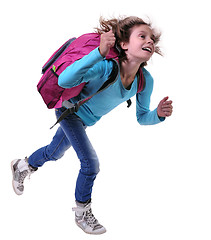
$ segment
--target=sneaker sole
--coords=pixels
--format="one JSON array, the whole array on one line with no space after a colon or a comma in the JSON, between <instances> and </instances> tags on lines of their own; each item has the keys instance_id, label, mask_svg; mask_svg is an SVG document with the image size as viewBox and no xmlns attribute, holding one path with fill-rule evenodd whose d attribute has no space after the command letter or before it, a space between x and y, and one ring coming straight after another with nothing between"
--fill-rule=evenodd
<instances>
[{"instance_id":1,"label":"sneaker sole","mask_svg":"<svg viewBox=\"0 0 211 240\"><path fill-rule=\"evenodd\" d=\"M15 161L16 161L18 160L13 160L11 163L12 177L13 177L12 182L12 186L15 193L19 196L23 194L24 193L17 192L14 184L14 175L15 175L13 166L14 166Z\"/></svg>"}]
</instances>

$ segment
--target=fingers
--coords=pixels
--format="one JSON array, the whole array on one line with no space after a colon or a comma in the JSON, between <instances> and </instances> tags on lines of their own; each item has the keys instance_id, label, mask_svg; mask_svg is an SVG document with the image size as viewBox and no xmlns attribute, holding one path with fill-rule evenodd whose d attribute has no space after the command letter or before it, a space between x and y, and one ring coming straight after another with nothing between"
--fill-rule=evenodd
<instances>
[{"instance_id":1,"label":"fingers","mask_svg":"<svg viewBox=\"0 0 211 240\"><path fill-rule=\"evenodd\" d=\"M173 109L172 103L174 103L170 100L169 99L168 101L169 97L166 97L162 99L159 104L157 110L159 118L160 117L168 117L172 115Z\"/></svg>"},{"instance_id":2,"label":"fingers","mask_svg":"<svg viewBox=\"0 0 211 240\"><path fill-rule=\"evenodd\" d=\"M110 48L114 46L116 39L114 34L111 29L110 31L104 34L104 37L107 42L107 46L111 47Z\"/></svg>"},{"instance_id":3,"label":"fingers","mask_svg":"<svg viewBox=\"0 0 211 240\"><path fill-rule=\"evenodd\" d=\"M165 97L159 102L162 104L167 101L169 97L167 97L169 96Z\"/></svg>"},{"instance_id":4,"label":"fingers","mask_svg":"<svg viewBox=\"0 0 211 240\"><path fill-rule=\"evenodd\" d=\"M166 101L162 103L162 107L167 106L171 106L173 109L172 103L174 103L170 100L171 101Z\"/></svg>"},{"instance_id":5,"label":"fingers","mask_svg":"<svg viewBox=\"0 0 211 240\"><path fill-rule=\"evenodd\" d=\"M104 33L101 35L100 46L99 50L100 50L101 55L105 57L109 52L111 47L113 47L115 44L116 39L114 34L111 29L109 32Z\"/></svg>"},{"instance_id":6,"label":"fingers","mask_svg":"<svg viewBox=\"0 0 211 240\"><path fill-rule=\"evenodd\" d=\"M169 115L170 117L173 111L172 101L166 101L162 104L161 108L162 112L168 117Z\"/></svg>"}]
</instances>

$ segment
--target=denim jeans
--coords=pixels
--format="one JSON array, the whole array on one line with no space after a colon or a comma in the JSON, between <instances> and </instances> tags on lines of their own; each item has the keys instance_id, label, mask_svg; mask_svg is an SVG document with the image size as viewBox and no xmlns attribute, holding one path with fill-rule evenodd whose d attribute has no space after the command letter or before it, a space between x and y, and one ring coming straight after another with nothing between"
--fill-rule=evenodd
<instances>
[{"instance_id":1,"label":"denim jeans","mask_svg":"<svg viewBox=\"0 0 211 240\"><path fill-rule=\"evenodd\" d=\"M45 162L50 161L54 161L60 159L64 154L66 150L72 146L74 149L80 161L80 166L81 166L77 180L76 184L75 195L76 200L80 202L87 202L91 197L92 189L94 181L99 171L99 161L95 151L93 148L85 131L86 127L78 116L74 114L70 114L64 119L60 122L60 126L57 131L50 144L37 150L29 157L28 161L31 166L36 167L41 167ZM61 108L56 110L56 113L57 119L65 109Z\"/></svg>"}]
</instances>

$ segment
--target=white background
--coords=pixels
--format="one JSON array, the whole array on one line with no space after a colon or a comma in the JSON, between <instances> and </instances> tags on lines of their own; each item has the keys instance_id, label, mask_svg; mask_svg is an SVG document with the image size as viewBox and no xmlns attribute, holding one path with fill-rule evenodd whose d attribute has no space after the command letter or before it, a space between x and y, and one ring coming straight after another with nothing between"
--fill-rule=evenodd
<instances>
[{"instance_id":1,"label":"white background","mask_svg":"<svg viewBox=\"0 0 211 240\"><path fill-rule=\"evenodd\" d=\"M101 1L97 0L84 1L48 0L38 1L12 0L2 2L0 16L1 28L0 47L1 91L0 98L1 102L0 131L1 146L0 201L1 239L33 240L38 239L110 239L130 238L140 240L211 240L211 212L210 135L210 47L210 8L209 1L178 0L174 1L153 0L143 1L132 0L128 1L112 0ZM74 214L71 209L74 205L74 189L79 166L79 162L73 150L69 150L61 160L45 164L39 171L32 175L30 180L26 179L24 196L16 196L12 190L10 163L13 159L28 156L38 148L48 144L56 131L48 129L55 121L54 110L47 110L36 88L40 77L41 67L54 51L69 38L93 31L101 15L107 18L123 15L136 15L145 19L149 17L155 26L162 31L162 47L164 57L154 55L147 68L153 76L155 82L150 107L154 109L163 97L168 96L174 101L174 114L163 123L153 126L141 126L137 123L135 113L135 97L131 109L126 109L126 103L118 107L87 131L100 159L101 171L96 180L93 192L93 210L95 215L107 229L107 233L97 237L84 234L74 223Z\"/></svg>"}]
</instances>

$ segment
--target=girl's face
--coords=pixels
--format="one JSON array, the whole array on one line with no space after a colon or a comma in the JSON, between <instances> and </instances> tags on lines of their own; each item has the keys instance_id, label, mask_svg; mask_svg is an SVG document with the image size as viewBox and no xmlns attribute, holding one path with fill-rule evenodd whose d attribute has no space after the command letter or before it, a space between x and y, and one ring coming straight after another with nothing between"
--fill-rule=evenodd
<instances>
[{"instance_id":1,"label":"girl's face","mask_svg":"<svg viewBox=\"0 0 211 240\"><path fill-rule=\"evenodd\" d=\"M126 50L127 57L129 61L135 61L139 63L141 63L145 62L149 60L153 54L155 50L154 36L152 30L149 26L145 25L138 25L140 26L135 26L132 28L130 38L128 43L124 43L124 42L121 43L121 47L125 50Z\"/></svg>"}]
</instances>

